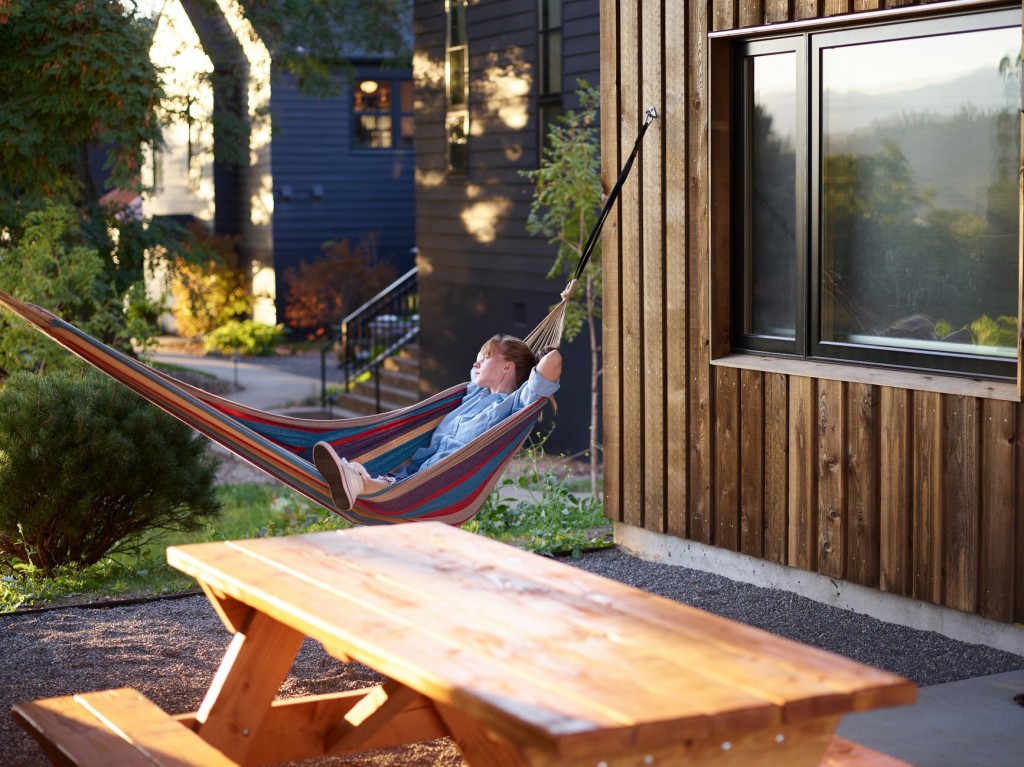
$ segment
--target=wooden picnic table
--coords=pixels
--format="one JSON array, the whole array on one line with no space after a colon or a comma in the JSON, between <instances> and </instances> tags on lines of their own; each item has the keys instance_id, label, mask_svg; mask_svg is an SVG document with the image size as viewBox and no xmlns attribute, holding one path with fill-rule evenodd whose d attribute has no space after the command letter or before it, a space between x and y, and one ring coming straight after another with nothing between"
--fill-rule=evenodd
<instances>
[{"instance_id":1,"label":"wooden picnic table","mask_svg":"<svg viewBox=\"0 0 1024 767\"><path fill-rule=\"evenodd\" d=\"M843 713L914 702L917 690L907 680L440 523L421 523L274 538L184 545L168 549L168 563L196 578L235 637L198 713L177 716L232 759L243 764L261 764L416 742L451 734L470 766L620 767L636 765L818 765ZM274 700L306 636L320 642L336 659L358 661L380 672L387 680L373 689L296 699Z\"/></svg>"}]
</instances>

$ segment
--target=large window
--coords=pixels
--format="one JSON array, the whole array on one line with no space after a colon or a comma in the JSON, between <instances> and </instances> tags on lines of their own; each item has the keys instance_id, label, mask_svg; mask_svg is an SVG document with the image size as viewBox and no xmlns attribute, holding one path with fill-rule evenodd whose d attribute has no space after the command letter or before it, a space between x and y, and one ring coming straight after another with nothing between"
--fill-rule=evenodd
<instances>
[{"instance_id":1,"label":"large window","mask_svg":"<svg viewBox=\"0 0 1024 767\"><path fill-rule=\"evenodd\" d=\"M1015 377L1018 315L1021 12L1016 9L742 41L733 45L733 267L733 347L742 350L1001 378Z\"/></svg>"},{"instance_id":2,"label":"large window","mask_svg":"<svg viewBox=\"0 0 1024 767\"><path fill-rule=\"evenodd\" d=\"M448 169L451 174L464 175L468 172L469 98L468 57L466 25L466 0L446 0L446 89L447 101L446 134L448 153Z\"/></svg>"},{"instance_id":3,"label":"large window","mask_svg":"<svg viewBox=\"0 0 1024 767\"><path fill-rule=\"evenodd\" d=\"M353 89L354 147L358 149L384 149L411 148L414 140L413 85L411 80L362 79L357 81Z\"/></svg>"}]
</instances>

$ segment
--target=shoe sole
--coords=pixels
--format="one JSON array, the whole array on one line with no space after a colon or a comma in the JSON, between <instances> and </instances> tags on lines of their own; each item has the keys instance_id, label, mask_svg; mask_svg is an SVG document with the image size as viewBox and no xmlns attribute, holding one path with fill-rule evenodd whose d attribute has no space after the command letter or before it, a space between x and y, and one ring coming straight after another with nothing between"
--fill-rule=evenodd
<instances>
[{"instance_id":1,"label":"shoe sole","mask_svg":"<svg viewBox=\"0 0 1024 767\"><path fill-rule=\"evenodd\" d=\"M327 482L336 506L342 511L347 511L352 508L354 496L351 492L347 474L333 450L327 445L319 443L313 447L313 463ZM339 504L339 489L344 497L347 505Z\"/></svg>"}]
</instances>

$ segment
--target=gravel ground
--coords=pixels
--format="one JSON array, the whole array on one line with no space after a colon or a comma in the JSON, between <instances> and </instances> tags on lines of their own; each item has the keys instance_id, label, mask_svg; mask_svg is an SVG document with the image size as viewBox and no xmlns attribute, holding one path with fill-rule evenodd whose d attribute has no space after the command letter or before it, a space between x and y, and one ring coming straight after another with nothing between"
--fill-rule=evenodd
<instances>
[{"instance_id":1,"label":"gravel ground","mask_svg":"<svg viewBox=\"0 0 1024 767\"><path fill-rule=\"evenodd\" d=\"M74 608L0 616L0 679L0 708L6 710L15 702L96 689L130 686L140 690L168 712L196 710L230 640L205 597L197 596L107 608ZM909 629L838 609L785 592L738 583L716 575L673 566L647 562L614 549L586 554L580 560L566 560L569 564L910 678L922 687L1024 668L1024 657L950 639L935 633ZM282 693L287 697L363 687L378 680L373 672L357 664L342 664L327 655L317 643L306 642ZM408 767L461 767L462 761L451 742L443 739L418 746L308 762L349 767L404 765ZM41 767L47 763L36 746L7 716L0 717L0 764L16 767Z\"/></svg>"}]
</instances>

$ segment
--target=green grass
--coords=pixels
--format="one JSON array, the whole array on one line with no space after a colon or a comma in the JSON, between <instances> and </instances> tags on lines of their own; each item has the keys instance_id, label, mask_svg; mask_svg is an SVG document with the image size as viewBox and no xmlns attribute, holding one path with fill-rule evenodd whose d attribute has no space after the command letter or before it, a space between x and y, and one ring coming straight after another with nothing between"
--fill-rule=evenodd
<instances>
[{"instance_id":1,"label":"green grass","mask_svg":"<svg viewBox=\"0 0 1024 767\"><path fill-rule=\"evenodd\" d=\"M92 601L182 593L196 588L193 580L166 565L165 552L167 546L186 543L263 537L346 528L349 524L283 485L241 484L218 487L222 513L195 533L165 533L132 548L110 554L94 566L78 571L66 567L46 577L30 564L0 560L0 613L31 607L76 604ZM579 556L583 550L610 546L610 523L603 517L601 501L570 489L577 486L566 477L539 469L536 460L526 460L525 467L502 479L475 517L464 525L465 529L539 553Z\"/></svg>"}]
</instances>

